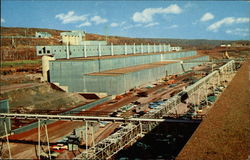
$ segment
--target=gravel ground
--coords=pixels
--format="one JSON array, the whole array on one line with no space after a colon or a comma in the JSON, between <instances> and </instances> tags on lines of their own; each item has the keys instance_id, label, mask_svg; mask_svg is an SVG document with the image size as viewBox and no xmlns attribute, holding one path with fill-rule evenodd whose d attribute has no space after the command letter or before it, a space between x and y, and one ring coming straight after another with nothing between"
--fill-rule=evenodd
<instances>
[{"instance_id":1,"label":"gravel ground","mask_svg":"<svg viewBox=\"0 0 250 160\"><path fill-rule=\"evenodd\" d=\"M223 92L220 98L215 104L213 108L209 112L207 118L203 120L203 121L187 143L178 156L175 160L217 160L221 159L226 160L246 160L249 154L250 149L249 142L250 124L249 115L250 111L249 86L249 63L245 62L229 85L227 89Z\"/></svg>"}]
</instances>

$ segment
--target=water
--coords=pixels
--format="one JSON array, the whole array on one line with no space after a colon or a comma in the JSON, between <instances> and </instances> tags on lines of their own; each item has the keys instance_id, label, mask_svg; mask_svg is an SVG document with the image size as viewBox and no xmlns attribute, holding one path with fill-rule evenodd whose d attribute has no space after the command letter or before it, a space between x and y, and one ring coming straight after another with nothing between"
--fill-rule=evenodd
<instances>
[{"instance_id":1,"label":"water","mask_svg":"<svg viewBox=\"0 0 250 160\"><path fill-rule=\"evenodd\" d=\"M163 123L158 126L151 132L138 141L132 146L122 150L113 158L116 159L123 160L130 159L160 159L173 160L178 154L191 136L199 124L191 124L171 123Z\"/></svg>"}]
</instances>

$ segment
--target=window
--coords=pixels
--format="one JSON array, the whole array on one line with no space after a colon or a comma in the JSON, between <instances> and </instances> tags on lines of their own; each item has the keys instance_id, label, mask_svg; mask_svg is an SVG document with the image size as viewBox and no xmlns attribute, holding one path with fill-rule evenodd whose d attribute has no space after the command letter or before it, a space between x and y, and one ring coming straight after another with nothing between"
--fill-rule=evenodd
<instances>
[{"instance_id":1,"label":"window","mask_svg":"<svg viewBox=\"0 0 250 160\"><path fill-rule=\"evenodd\" d=\"M50 53L50 50L47 50L47 53Z\"/></svg>"},{"instance_id":2,"label":"window","mask_svg":"<svg viewBox=\"0 0 250 160\"><path fill-rule=\"evenodd\" d=\"M39 54L42 54L42 51L40 49Z\"/></svg>"}]
</instances>

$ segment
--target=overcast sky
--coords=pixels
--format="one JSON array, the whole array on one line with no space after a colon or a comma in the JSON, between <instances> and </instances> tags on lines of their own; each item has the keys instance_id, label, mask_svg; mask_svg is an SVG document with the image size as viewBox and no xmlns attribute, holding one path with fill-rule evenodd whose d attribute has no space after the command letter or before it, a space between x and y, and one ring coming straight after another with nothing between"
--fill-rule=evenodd
<instances>
[{"instance_id":1,"label":"overcast sky","mask_svg":"<svg viewBox=\"0 0 250 160\"><path fill-rule=\"evenodd\" d=\"M250 3L246 1L195 1L84 1L54 0L48 1L3 0L1 7L1 26L12 27L47 28L63 30L83 30L90 33L104 34L130 37L159 38L174 38L197 39L217 39L230 40L249 39L249 27Z\"/></svg>"}]
</instances>

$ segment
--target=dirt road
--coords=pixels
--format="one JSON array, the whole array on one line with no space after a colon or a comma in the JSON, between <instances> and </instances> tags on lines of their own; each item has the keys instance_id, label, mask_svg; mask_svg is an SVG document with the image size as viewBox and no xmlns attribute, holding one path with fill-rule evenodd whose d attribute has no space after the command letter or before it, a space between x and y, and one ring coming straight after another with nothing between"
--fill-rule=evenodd
<instances>
[{"instance_id":1,"label":"dirt road","mask_svg":"<svg viewBox=\"0 0 250 160\"><path fill-rule=\"evenodd\" d=\"M214 105L212 109L210 110L206 119L204 119L198 128L184 147L178 156L176 160L203 160L201 159L212 160L222 159L229 160L246 160L249 154L249 139L250 127L249 112L250 108L249 79L249 72L248 70L249 64L245 63L240 69L234 78L230 83L227 89L223 92L218 100Z\"/></svg>"}]
</instances>

